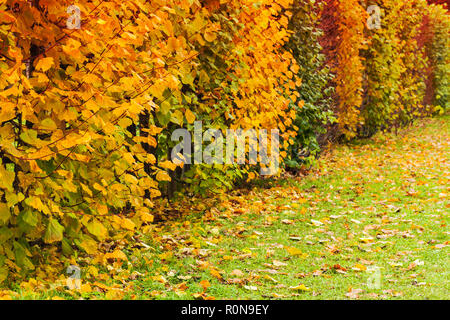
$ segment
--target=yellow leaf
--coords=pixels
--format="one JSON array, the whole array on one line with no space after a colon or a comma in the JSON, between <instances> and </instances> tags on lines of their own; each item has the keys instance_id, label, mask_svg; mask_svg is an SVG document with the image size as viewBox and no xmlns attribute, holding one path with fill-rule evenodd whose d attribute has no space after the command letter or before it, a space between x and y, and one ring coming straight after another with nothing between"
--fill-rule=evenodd
<instances>
[{"instance_id":1,"label":"yellow leaf","mask_svg":"<svg viewBox=\"0 0 450 320\"><path fill-rule=\"evenodd\" d=\"M216 33L212 32L206 32L204 35L205 40L209 42L213 42L216 38Z\"/></svg>"},{"instance_id":2,"label":"yellow leaf","mask_svg":"<svg viewBox=\"0 0 450 320\"><path fill-rule=\"evenodd\" d=\"M92 276L93 277L97 277L98 275L98 270L97 268L93 266L89 266L87 269L86 273Z\"/></svg>"},{"instance_id":3,"label":"yellow leaf","mask_svg":"<svg viewBox=\"0 0 450 320\"><path fill-rule=\"evenodd\" d=\"M87 230L93 235L97 237L98 239L102 240L107 237L108 231L98 220L94 220L92 221L86 225Z\"/></svg>"},{"instance_id":4,"label":"yellow leaf","mask_svg":"<svg viewBox=\"0 0 450 320\"><path fill-rule=\"evenodd\" d=\"M360 238L360 241L364 243L369 243L374 241L374 238L369 237L367 238Z\"/></svg>"},{"instance_id":5,"label":"yellow leaf","mask_svg":"<svg viewBox=\"0 0 450 320\"><path fill-rule=\"evenodd\" d=\"M302 252L301 250L295 247L285 247L285 248L288 252L290 255L295 256L299 256L303 257L307 256L307 254Z\"/></svg>"},{"instance_id":6,"label":"yellow leaf","mask_svg":"<svg viewBox=\"0 0 450 320\"><path fill-rule=\"evenodd\" d=\"M53 120L49 118L45 118L41 123L41 126L45 129L52 130L56 130L57 128L57 126Z\"/></svg>"},{"instance_id":7,"label":"yellow leaf","mask_svg":"<svg viewBox=\"0 0 450 320\"><path fill-rule=\"evenodd\" d=\"M144 212L143 211L140 215L140 220L141 218L142 222L153 222L154 220L154 216L148 213Z\"/></svg>"},{"instance_id":8,"label":"yellow leaf","mask_svg":"<svg viewBox=\"0 0 450 320\"><path fill-rule=\"evenodd\" d=\"M120 289L112 288L112 289L106 292L105 297L108 300L119 300L123 299L124 293L124 291Z\"/></svg>"},{"instance_id":9,"label":"yellow leaf","mask_svg":"<svg viewBox=\"0 0 450 320\"><path fill-rule=\"evenodd\" d=\"M191 124L195 121L196 117L192 111L188 109L187 108L185 115L186 118L189 124Z\"/></svg>"},{"instance_id":10,"label":"yellow leaf","mask_svg":"<svg viewBox=\"0 0 450 320\"><path fill-rule=\"evenodd\" d=\"M97 242L96 242L93 240L88 238L84 240L79 244L79 247L85 250L87 254L92 254L96 253L97 249Z\"/></svg>"},{"instance_id":11,"label":"yellow leaf","mask_svg":"<svg viewBox=\"0 0 450 320\"><path fill-rule=\"evenodd\" d=\"M173 256L173 252L169 251L162 253L158 255L161 260L168 260L172 258Z\"/></svg>"},{"instance_id":12,"label":"yellow leaf","mask_svg":"<svg viewBox=\"0 0 450 320\"><path fill-rule=\"evenodd\" d=\"M278 283L278 281L272 277L268 275L264 275L264 279L271 281L275 283Z\"/></svg>"},{"instance_id":13,"label":"yellow leaf","mask_svg":"<svg viewBox=\"0 0 450 320\"><path fill-rule=\"evenodd\" d=\"M290 289L300 291L310 291L311 289L307 287L303 284L301 284L299 285L294 287L290 287Z\"/></svg>"},{"instance_id":14,"label":"yellow leaf","mask_svg":"<svg viewBox=\"0 0 450 320\"><path fill-rule=\"evenodd\" d=\"M171 179L169 175L168 176L167 172L163 171L159 171L156 176L156 180L159 181L171 181Z\"/></svg>"},{"instance_id":15,"label":"yellow leaf","mask_svg":"<svg viewBox=\"0 0 450 320\"><path fill-rule=\"evenodd\" d=\"M44 72L48 71L52 66L54 64L54 60L53 57L49 57L41 59L40 59L37 64L36 67L37 70L41 70Z\"/></svg>"},{"instance_id":16,"label":"yellow leaf","mask_svg":"<svg viewBox=\"0 0 450 320\"><path fill-rule=\"evenodd\" d=\"M121 223L121 227L122 227L128 230L134 230L135 226L135 225L130 219L126 218L125 218L123 219L122 219Z\"/></svg>"},{"instance_id":17,"label":"yellow leaf","mask_svg":"<svg viewBox=\"0 0 450 320\"><path fill-rule=\"evenodd\" d=\"M91 288L90 284L87 283L82 285L80 290L82 294L83 293L88 293L92 292L92 286Z\"/></svg>"},{"instance_id":18,"label":"yellow leaf","mask_svg":"<svg viewBox=\"0 0 450 320\"><path fill-rule=\"evenodd\" d=\"M106 259L113 259L124 260L124 261L128 260L126 256L121 250L117 249L114 252L110 253L106 253L104 257Z\"/></svg>"},{"instance_id":19,"label":"yellow leaf","mask_svg":"<svg viewBox=\"0 0 450 320\"><path fill-rule=\"evenodd\" d=\"M180 47L180 43L177 38L173 37L170 37L168 40L168 48L173 51L175 51Z\"/></svg>"},{"instance_id":20,"label":"yellow leaf","mask_svg":"<svg viewBox=\"0 0 450 320\"><path fill-rule=\"evenodd\" d=\"M157 275L159 276L154 276L152 279L159 282L164 284L168 282L167 281L162 275Z\"/></svg>"},{"instance_id":21,"label":"yellow leaf","mask_svg":"<svg viewBox=\"0 0 450 320\"><path fill-rule=\"evenodd\" d=\"M165 169L167 169L172 170L172 171L176 169L177 165L173 163L170 161L166 160L166 161L159 163L159 166Z\"/></svg>"},{"instance_id":22,"label":"yellow leaf","mask_svg":"<svg viewBox=\"0 0 450 320\"><path fill-rule=\"evenodd\" d=\"M364 265L360 264L356 264L353 268L353 270L360 271L366 271L367 269L368 268Z\"/></svg>"},{"instance_id":23,"label":"yellow leaf","mask_svg":"<svg viewBox=\"0 0 450 320\"><path fill-rule=\"evenodd\" d=\"M11 215L11 213L9 207L4 203L0 203L0 223L2 224L6 224L6 223L9 219Z\"/></svg>"},{"instance_id":24,"label":"yellow leaf","mask_svg":"<svg viewBox=\"0 0 450 320\"><path fill-rule=\"evenodd\" d=\"M222 275L216 270L215 269L211 269L210 272L211 275L219 279L219 280L222 279Z\"/></svg>"},{"instance_id":25,"label":"yellow leaf","mask_svg":"<svg viewBox=\"0 0 450 320\"><path fill-rule=\"evenodd\" d=\"M38 73L36 74L38 78L38 80L37 78L38 83L47 83L49 80L45 73Z\"/></svg>"}]
</instances>

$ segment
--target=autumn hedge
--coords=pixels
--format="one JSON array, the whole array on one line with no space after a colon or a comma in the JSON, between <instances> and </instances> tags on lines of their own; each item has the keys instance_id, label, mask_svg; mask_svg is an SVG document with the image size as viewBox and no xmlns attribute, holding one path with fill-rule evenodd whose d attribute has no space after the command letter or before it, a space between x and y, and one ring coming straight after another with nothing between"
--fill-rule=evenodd
<instances>
[{"instance_id":1,"label":"autumn hedge","mask_svg":"<svg viewBox=\"0 0 450 320\"><path fill-rule=\"evenodd\" d=\"M279 129L281 137L281 157L286 167L298 167L309 163L318 155L323 136L332 131L334 139L350 139L405 125L417 117L448 110L449 39L450 24L447 10L441 5L432 5L420 0L375 0L371 1L345 0L304 1L290 0L153 0L111 1L0 0L0 282L31 272L44 272L48 257L73 256L75 251L93 254L97 252L99 242L130 237L137 231L146 232L156 213L158 201L178 193L221 192L257 175L256 166L208 165L177 166L170 160L171 134L178 127L192 130L194 121L201 120L206 129ZM367 25L369 4L381 7L381 29L370 29ZM72 4L80 8L80 28L69 29L67 22L74 13L68 9Z\"/></svg>"}]
</instances>

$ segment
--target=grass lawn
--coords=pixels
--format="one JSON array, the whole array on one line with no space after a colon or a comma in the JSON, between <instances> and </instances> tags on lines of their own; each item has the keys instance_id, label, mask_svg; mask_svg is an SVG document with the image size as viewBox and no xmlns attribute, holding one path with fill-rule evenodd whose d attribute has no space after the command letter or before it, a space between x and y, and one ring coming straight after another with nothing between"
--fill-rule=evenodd
<instances>
[{"instance_id":1,"label":"grass lawn","mask_svg":"<svg viewBox=\"0 0 450 320\"><path fill-rule=\"evenodd\" d=\"M215 199L193 200L179 210L188 214L153 227L150 233L138 237L123 248L128 257L128 263L115 263L100 270L100 275L92 275L87 264L84 272L89 288L80 293L67 290L49 290L32 297L40 298L64 297L146 299L416 299L450 299L449 228L449 132L450 116L421 121L395 135L378 135L369 140L337 147L320 159L316 169L308 177L258 181L251 189L237 190ZM20 292L20 297L25 298L30 296Z\"/></svg>"}]
</instances>

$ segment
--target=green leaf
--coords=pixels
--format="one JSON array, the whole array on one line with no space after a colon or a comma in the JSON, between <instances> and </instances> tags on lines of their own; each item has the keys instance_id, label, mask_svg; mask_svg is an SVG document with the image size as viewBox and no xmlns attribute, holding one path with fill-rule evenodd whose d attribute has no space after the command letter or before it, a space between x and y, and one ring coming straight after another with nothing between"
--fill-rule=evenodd
<instances>
[{"instance_id":1,"label":"green leaf","mask_svg":"<svg viewBox=\"0 0 450 320\"><path fill-rule=\"evenodd\" d=\"M32 256L28 249L18 242L14 240L14 249L15 259L18 265L26 269L34 270L34 266L30 259L29 260L28 256Z\"/></svg>"},{"instance_id":2,"label":"green leaf","mask_svg":"<svg viewBox=\"0 0 450 320\"><path fill-rule=\"evenodd\" d=\"M25 143L33 145L36 142L37 138L37 131L30 129L20 134L20 137Z\"/></svg>"},{"instance_id":3,"label":"green leaf","mask_svg":"<svg viewBox=\"0 0 450 320\"><path fill-rule=\"evenodd\" d=\"M0 285L6 278L7 280L8 274L8 269L5 267L0 267Z\"/></svg>"},{"instance_id":4,"label":"green leaf","mask_svg":"<svg viewBox=\"0 0 450 320\"><path fill-rule=\"evenodd\" d=\"M167 101L165 101L161 103L160 108L160 112L164 115L165 115L170 112L170 111L172 107L170 103Z\"/></svg>"},{"instance_id":5,"label":"green leaf","mask_svg":"<svg viewBox=\"0 0 450 320\"><path fill-rule=\"evenodd\" d=\"M9 219L11 215L11 213L9 207L4 203L0 203L0 222L2 225L6 224Z\"/></svg>"},{"instance_id":6,"label":"green leaf","mask_svg":"<svg viewBox=\"0 0 450 320\"><path fill-rule=\"evenodd\" d=\"M166 114L165 114L161 112L156 112L156 116L160 125L162 126L166 126L170 121L171 117L171 113L169 112Z\"/></svg>"},{"instance_id":7,"label":"green leaf","mask_svg":"<svg viewBox=\"0 0 450 320\"><path fill-rule=\"evenodd\" d=\"M106 238L108 231L98 220L93 220L86 225L87 229L92 235L96 236L99 240Z\"/></svg>"},{"instance_id":8,"label":"green leaf","mask_svg":"<svg viewBox=\"0 0 450 320\"><path fill-rule=\"evenodd\" d=\"M9 228L5 226L5 227L0 228L0 244L4 243L8 240L13 236L13 232Z\"/></svg>"},{"instance_id":9,"label":"green leaf","mask_svg":"<svg viewBox=\"0 0 450 320\"><path fill-rule=\"evenodd\" d=\"M23 213L22 217L22 220L31 226L33 226L33 227L37 225L38 221L37 213L33 213L33 211L31 210L27 210Z\"/></svg>"},{"instance_id":10,"label":"green leaf","mask_svg":"<svg viewBox=\"0 0 450 320\"><path fill-rule=\"evenodd\" d=\"M69 255L73 254L74 251L73 250L70 244L66 238L65 237L62 241L62 250L65 255Z\"/></svg>"}]
</instances>

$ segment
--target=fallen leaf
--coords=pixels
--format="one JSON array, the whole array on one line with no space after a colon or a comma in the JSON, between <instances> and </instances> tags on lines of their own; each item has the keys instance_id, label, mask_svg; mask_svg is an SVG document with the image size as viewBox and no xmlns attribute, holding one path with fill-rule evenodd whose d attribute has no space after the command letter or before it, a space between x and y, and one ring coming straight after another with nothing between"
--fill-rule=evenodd
<instances>
[{"instance_id":1,"label":"fallen leaf","mask_svg":"<svg viewBox=\"0 0 450 320\"><path fill-rule=\"evenodd\" d=\"M202 280L201 282L200 280L200 285L203 289L205 291L211 286L210 282L207 280Z\"/></svg>"},{"instance_id":2,"label":"fallen leaf","mask_svg":"<svg viewBox=\"0 0 450 320\"><path fill-rule=\"evenodd\" d=\"M303 284L301 284L299 285L294 287L290 287L290 289L298 291L310 291L311 289L307 287Z\"/></svg>"}]
</instances>

